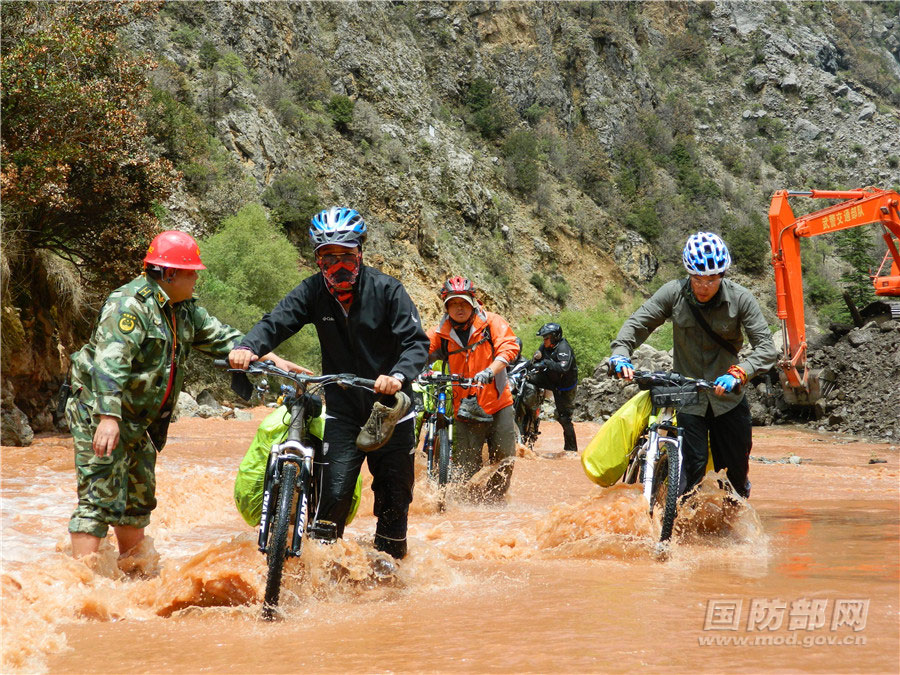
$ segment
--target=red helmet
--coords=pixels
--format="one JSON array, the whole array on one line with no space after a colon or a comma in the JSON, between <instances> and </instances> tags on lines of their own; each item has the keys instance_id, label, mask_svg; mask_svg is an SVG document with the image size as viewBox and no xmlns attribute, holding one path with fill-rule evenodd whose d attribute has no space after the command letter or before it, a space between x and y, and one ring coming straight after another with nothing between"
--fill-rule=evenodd
<instances>
[{"instance_id":1,"label":"red helmet","mask_svg":"<svg viewBox=\"0 0 900 675\"><path fill-rule=\"evenodd\" d=\"M444 283L440 292L441 299L445 304L450 299L454 297L460 297L466 300L475 307L475 285L468 279L461 276L455 276L450 278Z\"/></svg>"},{"instance_id":2,"label":"red helmet","mask_svg":"<svg viewBox=\"0 0 900 675\"><path fill-rule=\"evenodd\" d=\"M194 238L185 232L177 231L164 231L155 237L151 243L143 262L145 266L149 264L178 269L206 269L201 261L199 248Z\"/></svg>"}]
</instances>

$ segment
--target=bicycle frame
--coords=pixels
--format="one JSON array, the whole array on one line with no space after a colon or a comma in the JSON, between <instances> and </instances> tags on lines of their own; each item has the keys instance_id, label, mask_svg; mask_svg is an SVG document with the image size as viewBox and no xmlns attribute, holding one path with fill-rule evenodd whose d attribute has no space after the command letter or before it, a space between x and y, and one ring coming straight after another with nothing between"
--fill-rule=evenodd
<instances>
[{"instance_id":1,"label":"bicycle frame","mask_svg":"<svg viewBox=\"0 0 900 675\"><path fill-rule=\"evenodd\" d=\"M623 479L624 483L642 482L642 491L652 516L658 499L664 509L661 524L660 541L663 545L670 537L677 510L677 502L680 497L683 474L683 454L684 430L675 423L676 408L698 401L699 391L715 388L714 384L705 380L687 378L675 373L650 373L636 370L634 378L640 389L650 389L653 410L645 441L631 453ZM656 476L656 469L661 466L664 453L668 472L664 478ZM664 498L657 492L664 480L668 480Z\"/></svg>"},{"instance_id":2,"label":"bicycle frame","mask_svg":"<svg viewBox=\"0 0 900 675\"><path fill-rule=\"evenodd\" d=\"M439 429L447 428L450 441L451 462L453 454L452 450L453 438L452 412L448 416L447 411L448 401L451 412L453 408L452 388L448 397L448 386L439 384L427 384L425 394L425 414L426 418L423 423L425 427L425 437L423 448L426 456L428 476L433 476L435 459L433 451L435 438ZM433 403L433 410L428 410L429 398ZM437 394L433 393L432 388L438 388Z\"/></svg>"},{"instance_id":3,"label":"bicycle frame","mask_svg":"<svg viewBox=\"0 0 900 675\"><path fill-rule=\"evenodd\" d=\"M267 553L269 533L272 519L271 506L276 487L281 486L284 464L290 462L297 466L297 486L309 486L309 490L298 490L291 542L286 555L295 557L300 555L304 530L320 538L333 539L337 535L329 536L335 526L320 528L317 521L321 485L316 475L315 450L311 444L302 441L306 428L306 387L304 383L296 391L291 387L282 386L282 392L290 394L290 422L287 437L284 441L271 447L264 489L258 545L260 552ZM310 520L310 509L314 506L309 503L308 495L312 497L316 512Z\"/></svg>"},{"instance_id":4,"label":"bicycle frame","mask_svg":"<svg viewBox=\"0 0 900 675\"><path fill-rule=\"evenodd\" d=\"M675 409L667 406L657 413L657 421L652 423L648 427L648 437L646 442L639 451L638 461L640 462L643 492L652 515L654 504L653 485L656 467L663 454L662 450L665 446L667 455L677 457L678 465L682 467L683 428L679 427L673 423Z\"/></svg>"},{"instance_id":5,"label":"bicycle frame","mask_svg":"<svg viewBox=\"0 0 900 675\"><path fill-rule=\"evenodd\" d=\"M427 474L432 479L437 475L437 481L441 486L448 482L454 454L453 447L454 426L453 421L454 408L452 387L481 387L470 378L464 378L458 375L447 375L434 372L420 374L417 381L424 386L423 407L425 411L422 424L425 430L423 449L425 453ZM447 455L440 448L435 452L435 442L441 431L447 430Z\"/></svg>"},{"instance_id":6,"label":"bicycle frame","mask_svg":"<svg viewBox=\"0 0 900 675\"><path fill-rule=\"evenodd\" d=\"M525 361L514 367L509 374L510 385L513 390L513 403L516 425L521 437L521 442L532 448L540 432L540 403L533 410L529 408L526 398L529 386L542 396L544 390L529 382L528 377L532 369L531 362Z\"/></svg>"}]
</instances>

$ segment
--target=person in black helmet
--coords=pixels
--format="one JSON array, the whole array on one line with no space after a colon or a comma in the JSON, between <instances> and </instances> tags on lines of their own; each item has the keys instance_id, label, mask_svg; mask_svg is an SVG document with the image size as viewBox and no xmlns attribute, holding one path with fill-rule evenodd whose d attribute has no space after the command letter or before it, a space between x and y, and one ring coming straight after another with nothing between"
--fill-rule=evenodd
<instances>
[{"instance_id":1,"label":"person in black helmet","mask_svg":"<svg viewBox=\"0 0 900 675\"><path fill-rule=\"evenodd\" d=\"M564 450L568 452L577 452L577 441L572 416L577 388L578 372L574 353L570 345L562 336L562 327L557 323L545 323L536 334L544 339L543 345L534 354L532 358L537 367L530 379L536 386L552 390L557 413L557 418L563 428L564 440Z\"/></svg>"}]
</instances>

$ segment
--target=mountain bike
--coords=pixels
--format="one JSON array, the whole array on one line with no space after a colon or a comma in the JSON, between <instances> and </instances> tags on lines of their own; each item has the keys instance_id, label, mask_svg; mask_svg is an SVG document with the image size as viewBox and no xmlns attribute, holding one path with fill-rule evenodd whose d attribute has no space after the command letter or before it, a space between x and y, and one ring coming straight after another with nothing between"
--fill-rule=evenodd
<instances>
[{"instance_id":1,"label":"mountain bike","mask_svg":"<svg viewBox=\"0 0 900 675\"><path fill-rule=\"evenodd\" d=\"M540 433L539 429L541 406L543 398L543 390L530 382L529 377L534 370L534 364L530 361L522 361L513 367L509 372L510 387L513 398L517 442L532 449Z\"/></svg>"},{"instance_id":2,"label":"mountain bike","mask_svg":"<svg viewBox=\"0 0 900 675\"><path fill-rule=\"evenodd\" d=\"M415 380L423 389L423 397L422 404L424 413L422 424L425 434L423 448L426 458L427 473L428 477L442 487L450 482L453 457L453 386L470 388L480 386L470 378L464 378L459 375L447 375L432 371L420 374Z\"/></svg>"},{"instance_id":3,"label":"mountain bike","mask_svg":"<svg viewBox=\"0 0 900 675\"><path fill-rule=\"evenodd\" d=\"M643 390L649 390L652 404L650 423L640 436L629 456L628 464L621 480L626 484L641 483L652 516L655 509L662 508L660 542L664 544L670 539L677 512L677 503L682 491L683 441L684 432L682 427L677 426L676 410L681 407L698 403L700 391L713 389L715 385L707 380L688 378L677 373L634 371L634 382Z\"/></svg>"},{"instance_id":4,"label":"mountain bike","mask_svg":"<svg viewBox=\"0 0 900 675\"><path fill-rule=\"evenodd\" d=\"M335 374L316 376L288 372L278 368L268 361L251 363L247 371L231 369L227 361L217 360L215 364L234 373L274 375L290 382L279 386L279 397L288 410L290 420L287 436L283 442L272 445L266 469L258 541L259 550L266 555L268 568L262 615L265 620L274 620L279 599L285 558L300 556L305 539L314 539L332 542L337 539L337 525L333 522L319 519L318 511L323 485L324 462L318 461L322 442L307 431L307 421L320 415L322 407L321 399L314 394L327 386L356 387L374 391L374 381L351 374ZM257 382L256 391L264 395L270 389L266 379Z\"/></svg>"}]
</instances>

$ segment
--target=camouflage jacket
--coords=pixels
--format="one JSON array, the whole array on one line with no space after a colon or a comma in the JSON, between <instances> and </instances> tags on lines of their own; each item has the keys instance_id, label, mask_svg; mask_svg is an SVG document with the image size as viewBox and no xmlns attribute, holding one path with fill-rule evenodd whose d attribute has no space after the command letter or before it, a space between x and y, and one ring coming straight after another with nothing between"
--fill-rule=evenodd
<instances>
[{"instance_id":1,"label":"camouflage jacket","mask_svg":"<svg viewBox=\"0 0 900 675\"><path fill-rule=\"evenodd\" d=\"M110 294L104 305L90 341L71 357L71 379L72 393L91 409L95 419L100 415L108 415L134 423L145 428L158 418L165 402L167 408L175 402L181 390L184 377L184 366L190 347L215 357L224 358L242 337L241 333L213 317L193 299L169 305L167 296L154 281L141 275ZM173 348L173 320L176 336Z\"/></svg>"}]
</instances>

